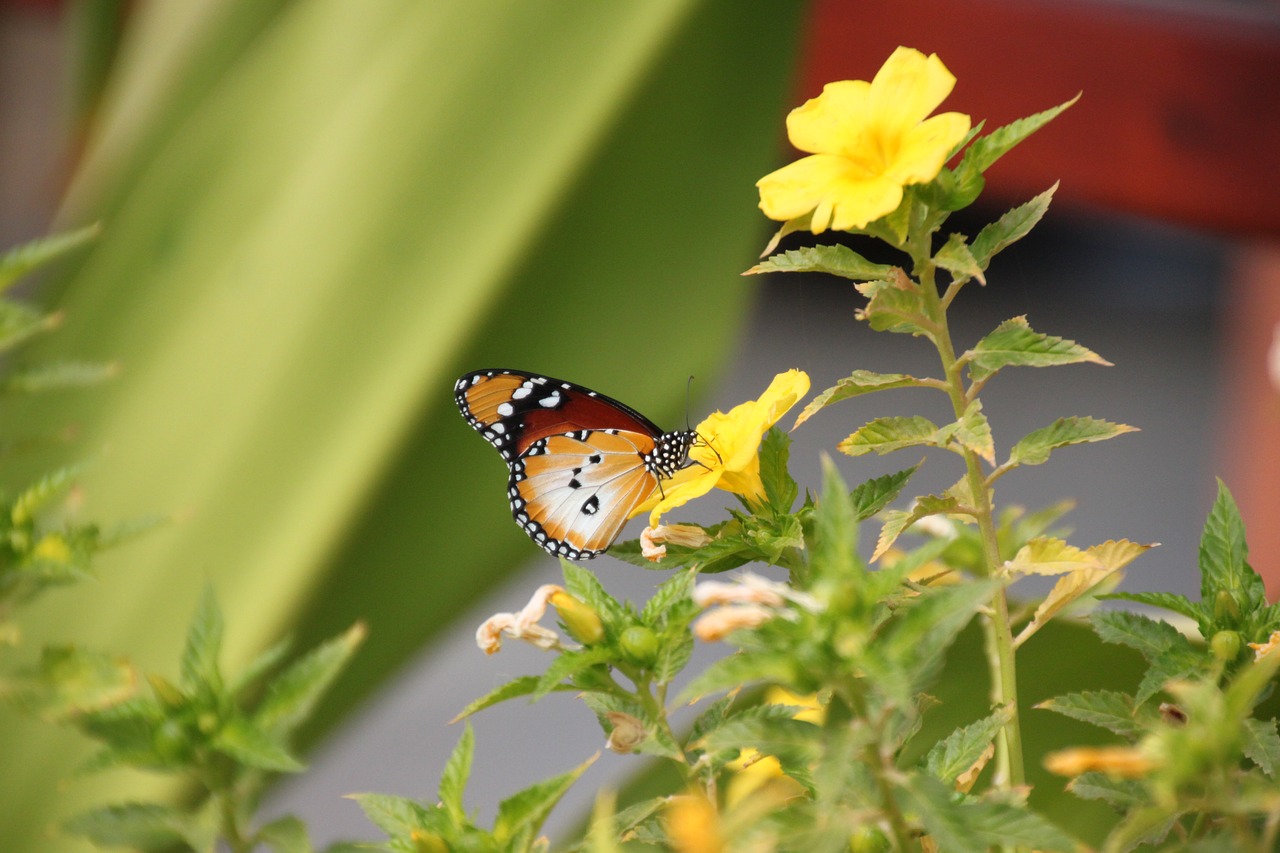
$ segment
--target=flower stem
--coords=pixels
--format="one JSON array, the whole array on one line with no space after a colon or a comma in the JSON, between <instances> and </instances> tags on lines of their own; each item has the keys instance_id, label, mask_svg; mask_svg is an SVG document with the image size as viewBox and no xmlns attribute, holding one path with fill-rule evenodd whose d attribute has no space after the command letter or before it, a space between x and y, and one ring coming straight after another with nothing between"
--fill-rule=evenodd
<instances>
[{"instance_id":1,"label":"flower stem","mask_svg":"<svg viewBox=\"0 0 1280 853\"><path fill-rule=\"evenodd\" d=\"M1018 707L1014 640L1005 587L1002 583L995 594L990 613L983 621L992 687L992 703L999 708L1009 708L1010 715L997 742L997 784L1006 788L1023 786L1026 779ZM957 360L947 321L946 308L939 296L935 280L935 267L924 240L913 247L913 257L926 308L937 329L932 338L940 357L956 419L960 419L971 402L967 395L962 374L963 366ZM986 576L1001 580L1003 560L1000 553L989 486L983 473L980 460L974 452L965 448L966 483L973 500L972 506L982 544Z\"/></svg>"}]
</instances>

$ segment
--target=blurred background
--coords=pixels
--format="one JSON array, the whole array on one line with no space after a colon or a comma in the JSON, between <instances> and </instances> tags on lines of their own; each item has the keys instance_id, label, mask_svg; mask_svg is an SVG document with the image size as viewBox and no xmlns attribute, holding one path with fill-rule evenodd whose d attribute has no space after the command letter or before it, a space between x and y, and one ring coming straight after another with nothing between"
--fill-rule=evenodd
<instances>
[{"instance_id":1,"label":"blurred background","mask_svg":"<svg viewBox=\"0 0 1280 853\"><path fill-rule=\"evenodd\" d=\"M848 286L804 278L741 279L774 228L756 211L755 179L790 159L784 114L833 79L869 78L899 43L938 53L960 81L946 105L997 126L1084 93L1082 101L992 169L983 205L953 223L969 232L1060 179L1063 183L1045 223L992 266L987 289L968 288L956 311L956 339L968 345L1009 316L1026 313L1037 330L1078 340L1116 364L1006 373L984 393L999 445L1066 414L1090 415L1136 425L1142 433L1058 454L1045 466L1001 481L1000 500L1038 507L1072 496L1078 544L1120 537L1163 545L1131 568L1126 587L1196 594L1196 543L1219 474L1233 489L1248 523L1254 566L1280 584L1280 396L1266 376L1266 351L1280 314L1280 89L1280 6L1267 0L1027 0L504 2L497 0L231 0L0 2L0 246L96 220L105 227L97 246L28 288L27 296L66 314L46 352L121 362L121 378L96 390L15 402L0 413L7 434L75 426L74 444L7 460L6 488L66 460L89 458L83 516L108 522L162 511L185 519L100 560L100 581L51 596L28 614L29 641L69 640L130 655L146 668L172 672L200 588L211 580L228 615L228 668L289 632L304 648L362 618L371 636L311 731L313 771L282 785L267 810L304 816L317 842L377 836L344 793L367 790L429 798L459 730L446 724L467 700L542 663L536 651L510 648L486 660L471 635L489 613L514 609L559 570L509 522L502 464L454 412L451 381L464 370L503 365L563 376L620 398L670 427L758 395L778 371L802 367L820 390L856 368L927 373L933 365L919 341L872 333L852 320L860 301ZM81 808L164 785L162 780L72 776L85 744L0 709L0 834L6 850L80 850L47 827ZM487 816L502 797L593 752L596 722L569 698L482 713L470 801ZM798 430L792 456L801 484L817 482L818 455L872 416L928 411L937 401L905 392L851 400ZM591 564L614 594L640 598L664 577L602 557ZM609 754L589 774L557 826L635 763ZM916 462L894 457L839 463L852 483ZM924 492L955 479L944 459L929 460L911 488ZM707 497L687 517L711 522L723 505Z\"/></svg>"}]
</instances>

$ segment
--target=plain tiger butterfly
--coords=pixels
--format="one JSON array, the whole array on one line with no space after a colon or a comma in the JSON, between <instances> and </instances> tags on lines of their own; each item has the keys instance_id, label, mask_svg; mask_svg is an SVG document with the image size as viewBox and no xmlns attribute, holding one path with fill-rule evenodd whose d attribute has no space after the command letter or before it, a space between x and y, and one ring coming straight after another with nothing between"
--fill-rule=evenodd
<instances>
[{"instance_id":1,"label":"plain tiger butterfly","mask_svg":"<svg viewBox=\"0 0 1280 853\"><path fill-rule=\"evenodd\" d=\"M455 400L466 421L498 450L509 469L507 496L514 519L526 534L548 553L572 560L590 559L604 552L613 542L635 508L652 495L660 483L691 463L688 454L698 435L692 430L664 432L646 417L622 403L585 387L549 377L520 371L494 369L467 373L455 382Z\"/></svg>"}]
</instances>

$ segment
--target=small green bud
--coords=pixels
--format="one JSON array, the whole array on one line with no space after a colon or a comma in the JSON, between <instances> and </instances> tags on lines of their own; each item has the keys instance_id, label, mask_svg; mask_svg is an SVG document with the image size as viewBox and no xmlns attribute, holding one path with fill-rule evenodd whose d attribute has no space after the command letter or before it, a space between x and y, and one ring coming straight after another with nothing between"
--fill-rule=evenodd
<instances>
[{"instance_id":1,"label":"small green bud","mask_svg":"<svg viewBox=\"0 0 1280 853\"><path fill-rule=\"evenodd\" d=\"M639 666L648 667L655 661L659 647L658 638L654 631L647 627L638 625L634 625L624 630L619 638L619 648L628 661Z\"/></svg>"},{"instance_id":2,"label":"small green bud","mask_svg":"<svg viewBox=\"0 0 1280 853\"><path fill-rule=\"evenodd\" d=\"M854 830L850 837L849 846L850 853L884 853L890 849L889 840L878 827L863 825Z\"/></svg>"},{"instance_id":3,"label":"small green bud","mask_svg":"<svg viewBox=\"0 0 1280 853\"><path fill-rule=\"evenodd\" d=\"M219 729L220 725L220 721L218 715L210 710L199 714L196 718L196 727L202 734L211 735Z\"/></svg>"},{"instance_id":4,"label":"small green bud","mask_svg":"<svg viewBox=\"0 0 1280 853\"><path fill-rule=\"evenodd\" d=\"M557 591L550 596L549 601L556 609L567 631L573 638L586 645L590 645L600 642L605 636L603 624L597 612L590 606L566 592Z\"/></svg>"},{"instance_id":5,"label":"small green bud","mask_svg":"<svg viewBox=\"0 0 1280 853\"><path fill-rule=\"evenodd\" d=\"M186 705L188 699L180 689L162 676L155 674L148 674L147 679L158 699L169 708L177 708Z\"/></svg>"},{"instance_id":6,"label":"small green bud","mask_svg":"<svg viewBox=\"0 0 1280 853\"><path fill-rule=\"evenodd\" d=\"M449 846L444 839L437 834L418 829L411 831L411 837L414 847L415 853L449 853Z\"/></svg>"},{"instance_id":7,"label":"small green bud","mask_svg":"<svg viewBox=\"0 0 1280 853\"><path fill-rule=\"evenodd\" d=\"M1238 657L1243 646L1243 640L1238 631L1224 630L1214 634L1210 641L1210 648L1213 655L1217 660L1227 663L1235 661Z\"/></svg>"},{"instance_id":8,"label":"small green bud","mask_svg":"<svg viewBox=\"0 0 1280 853\"><path fill-rule=\"evenodd\" d=\"M163 760L170 763L180 763L190 755L190 745L187 732L182 723L174 719L165 719L154 731L152 737L152 746L158 756Z\"/></svg>"},{"instance_id":9,"label":"small green bud","mask_svg":"<svg viewBox=\"0 0 1280 853\"><path fill-rule=\"evenodd\" d=\"M1221 622L1229 619L1233 621L1238 620L1241 614L1239 606L1233 595L1228 590L1220 590L1215 597L1214 606L1214 614L1215 620Z\"/></svg>"}]
</instances>

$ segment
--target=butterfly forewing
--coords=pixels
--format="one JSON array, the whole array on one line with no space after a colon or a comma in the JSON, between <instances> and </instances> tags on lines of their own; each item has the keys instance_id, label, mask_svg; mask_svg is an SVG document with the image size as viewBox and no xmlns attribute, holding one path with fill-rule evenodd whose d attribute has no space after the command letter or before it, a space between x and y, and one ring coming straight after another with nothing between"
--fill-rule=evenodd
<instances>
[{"instance_id":1,"label":"butterfly forewing","mask_svg":"<svg viewBox=\"0 0 1280 853\"><path fill-rule=\"evenodd\" d=\"M510 468L508 495L513 515L524 531L547 552L576 560L594 557L610 546L634 509L654 492L660 476L665 478L687 463L687 452L695 434L688 432L665 433L643 415L617 401L579 385L539 375L509 370L484 370L463 375L455 385L455 400L466 421L497 449Z\"/></svg>"}]
</instances>

